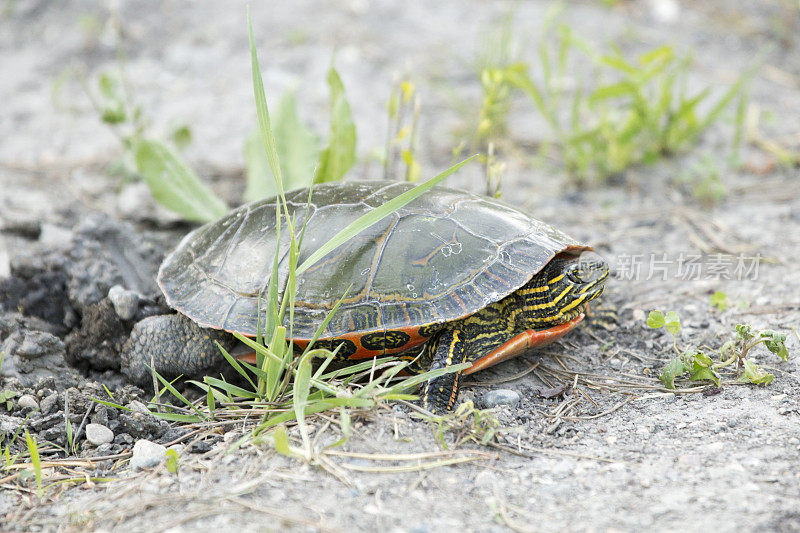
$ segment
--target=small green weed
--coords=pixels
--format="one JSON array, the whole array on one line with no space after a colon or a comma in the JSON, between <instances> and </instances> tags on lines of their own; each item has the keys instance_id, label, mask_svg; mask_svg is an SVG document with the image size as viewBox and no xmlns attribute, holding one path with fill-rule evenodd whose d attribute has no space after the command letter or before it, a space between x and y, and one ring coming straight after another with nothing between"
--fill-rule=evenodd
<instances>
[{"instance_id":1,"label":"small green weed","mask_svg":"<svg viewBox=\"0 0 800 533\"><path fill-rule=\"evenodd\" d=\"M715 291L710 297L710 302L711 306L716 307L720 312L724 312L729 305L730 305L730 301L726 293L719 291Z\"/></svg>"},{"instance_id":2,"label":"small green weed","mask_svg":"<svg viewBox=\"0 0 800 533\"><path fill-rule=\"evenodd\" d=\"M687 170L681 173L677 180L678 184L684 186L689 194L705 207L712 207L724 199L727 195L728 191L722 179L722 174L728 170L723 164L709 155L705 157L699 162L693 165Z\"/></svg>"},{"instance_id":3,"label":"small green weed","mask_svg":"<svg viewBox=\"0 0 800 533\"><path fill-rule=\"evenodd\" d=\"M2 390L0 393L0 405L5 404L6 411L10 411L13 407L13 399L20 394L15 391L7 390Z\"/></svg>"},{"instance_id":4,"label":"small green weed","mask_svg":"<svg viewBox=\"0 0 800 533\"><path fill-rule=\"evenodd\" d=\"M500 422L496 418L491 409L477 409L471 400L464 402L452 413L444 415L426 416L425 419L436 424L435 435L436 440L442 449L446 450L450 449L444 436L449 433L457 435L451 447L455 450L465 443L471 442L485 446L494 439L500 426Z\"/></svg>"},{"instance_id":5,"label":"small green weed","mask_svg":"<svg viewBox=\"0 0 800 533\"><path fill-rule=\"evenodd\" d=\"M504 133L508 105L513 92L521 91L529 97L534 107L550 127L555 145L571 180L578 185L605 181L622 173L632 165L649 163L691 147L710 125L717 121L735 99L740 98L739 111L744 109L746 76L741 77L703 111L701 107L708 102L711 92L710 87L690 94L685 87L691 59L678 57L671 46L660 46L635 58L626 57L619 49L601 50L582 39L566 24L554 24L558 12L552 12L544 24L544 37L539 47L538 70L533 74L527 62L488 64L479 73L484 95L476 135L478 139L489 140ZM581 73L591 71L592 84L582 81ZM744 117L743 111L737 114L738 132ZM566 80L578 80L577 86L567 86ZM544 153L551 148L548 141L540 148Z\"/></svg>"},{"instance_id":6,"label":"small green weed","mask_svg":"<svg viewBox=\"0 0 800 533\"><path fill-rule=\"evenodd\" d=\"M31 436L26 429L25 435L28 451L34 471L36 486L36 491L37 497L41 498L43 496L42 479L42 474L40 458L36 436Z\"/></svg>"},{"instance_id":7,"label":"small green weed","mask_svg":"<svg viewBox=\"0 0 800 533\"><path fill-rule=\"evenodd\" d=\"M768 329L756 331L749 325L739 324L735 326L735 338L724 343L717 351L719 355L719 362L714 363L712 357L697 347L690 347L683 350L679 349L677 343L677 335L681 330L680 320L677 313L671 311L664 314L656 310L650 312L647 322L648 326L655 329L663 327L673 336L673 348L678 355L667 363L659 377L666 388L675 389L675 379L688 374L691 381L711 380L719 387L721 383L720 370L737 362L737 374L736 381L745 383L768 384L772 382L773 375L762 370L758 365L747 358L748 353L759 344L763 344L769 351L779 356L782 361L788 361L788 352L785 345L786 335Z\"/></svg>"}]
</instances>

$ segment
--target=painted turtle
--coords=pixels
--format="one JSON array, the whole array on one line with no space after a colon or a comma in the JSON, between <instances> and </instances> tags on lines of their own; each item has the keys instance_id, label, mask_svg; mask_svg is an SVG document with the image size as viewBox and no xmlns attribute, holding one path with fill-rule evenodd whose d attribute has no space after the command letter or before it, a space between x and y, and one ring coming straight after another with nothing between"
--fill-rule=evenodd
<instances>
[{"instance_id":1,"label":"painted turtle","mask_svg":"<svg viewBox=\"0 0 800 533\"><path fill-rule=\"evenodd\" d=\"M531 347L549 343L573 329L584 317L585 304L601 294L609 271L606 263L586 245L504 203L456 189L435 187L399 211L381 220L323 258L298 278L293 339L301 349L306 346L324 317L347 289L348 294L318 343L331 349L342 344L337 355L341 363L393 353L415 361L408 367L413 373L469 361L473 363L466 375L495 364ZM270 277L276 243L275 220L276 198L270 198L243 206L187 235L161 266L157 279L169 305L201 326L253 336L257 333L259 296L264 294ZM363 214L412 187L409 183L369 181L316 185L307 212L308 188L286 194L290 214L296 217L298 227L306 223L300 263L329 238ZM421 405L434 412L447 412L455 406L462 372L447 374L424 384ZM285 279L288 257L288 235L282 231L279 275ZM143 351L141 338L135 350Z\"/></svg>"}]
</instances>

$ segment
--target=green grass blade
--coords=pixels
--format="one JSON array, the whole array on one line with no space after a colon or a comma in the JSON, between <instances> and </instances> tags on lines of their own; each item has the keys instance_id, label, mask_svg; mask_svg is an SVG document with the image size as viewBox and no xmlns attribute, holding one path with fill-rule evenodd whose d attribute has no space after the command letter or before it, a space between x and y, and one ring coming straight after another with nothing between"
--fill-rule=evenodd
<instances>
[{"instance_id":1,"label":"green grass blade","mask_svg":"<svg viewBox=\"0 0 800 533\"><path fill-rule=\"evenodd\" d=\"M228 211L228 206L196 176L192 170L173 152L164 144L157 141L143 139L136 142L133 149L137 169L147 184L154 199L163 206L190 221L207 222L219 218Z\"/></svg>"},{"instance_id":2,"label":"green grass blade","mask_svg":"<svg viewBox=\"0 0 800 533\"><path fill-rule=\"evenodd\" d=\"M30 435L26 428L25 433L26 442L28 450L34 470L37 489L37 494L40 498L42 495L42 475L40 457L36 437Z\"/></svg>"},{"instance_id":3,"label":"green grass blade","mask_svg":"<svg viewBox=\"0 0 800 533\"><path fill-rule=\"evenodd\" d=\"M269 113L266 100L262 77L259 64L253 31L252 22L248 9L248 13L247 17L248 21L249 39L251 54L251 66L253 82L254 94L259 126L267 157L268 162L281 198L284 199L283 178L281 168L279 162L275 139L272 131Z\"/></svg>"},{"instance_id":4,"label":"green grass blade","mask_svg":"<svg viewBox=\"0 0 800 533\"><path fill-rule=\"evenodd\" d=\"M242 376L250 383L254 390L256 390L256 384L252 380L250 376L244 369L241 364L222 347L219 343L215 341L215 343L228 363Z\"/></svg>"},{"instance_id":5,"label":"green grass blade","mask_svg":"<svg viewBox=\"0 0 800 533\"><path fill-rule=\"evenodd\" d=\"M439 174L433 178L390 200L383 205L370 211L340 231L308 257L297 269L298 276L313 265L323 257L356 235L412 201L457 171L478 156L473 155Z\"/></svg>"},{"instance_id":6,"label":"green grass blade","mask_svg":"<svg viewBox=\"0 0 800 533\"><path fill-rule=\"evenodd\" d=\"M305 421L305 409L308 404L308 398L311 385L312 363L311 365L312 354L309 353L301 358L294 378L293 389L294 394L293 399L293 406L299 429L303 443L303 448L307 458L311 458L311 446L308 427Z\"/></svg>"},{"instance_id":7,"label":"green grass blade","mask_svg":"<svg viewBox=\"0 0 800 533\"><path fill-rule=\"evenodd\" d=\"M388 357L378 358L369 360L321 375L319 378L324 381L329 380L335 377L341 377L358 373L370 369L375 365L376 367L382 364L389 362L396 361L396 357Z\"/></svg>"},{"instance_id":8,"label":"green grass blade","mask_svg":"<svg viewBox=\"0 0 800 533\"><path fill-rule=\"evenodd\" d=\"M205 376L204 381L207 386L214 387L223 390L226 394L243 398L252 399L258 399L258 395L252 392L214 377L209 376ZM197 385L200 386L199 382Z\"/></svg>"},{"instance_id":9,"label":"green grass blade","mask_svg":"<svg viewBox=\"0 0 800 533\"><path fill-rule=\"evenodd\" d=\"M150 369L155 375L158 380L160 380L166 389L182 402L191 409L203 420L207 420L207 417L191 402L187 399L168 381L164 378L157 372L151 369ZM158 414L157 412L152 414ZM187 416L192 416L190 415L184 415ZM149 368L151 367L145 365Z\"/></svg>"}]
</instances>

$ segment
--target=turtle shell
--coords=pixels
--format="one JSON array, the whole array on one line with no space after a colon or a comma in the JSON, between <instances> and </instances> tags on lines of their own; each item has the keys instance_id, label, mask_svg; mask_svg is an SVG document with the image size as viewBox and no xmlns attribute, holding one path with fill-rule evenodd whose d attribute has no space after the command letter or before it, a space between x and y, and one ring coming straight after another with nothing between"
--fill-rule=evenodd
<instances>
[{"instance_id":1,"label":"turtle shell","mask_svg":"<svg viewBox=\"0 0 800 533\"><path fill-rule=\"evenodd\" d=\"M298 277L293 330L295 340L305 345L337 301L347 292L346 298L320 338L345 342L344 354L357 358L404 351L425 341L439 324L465 317L521 288L559 252L577 252L590 248L505 203L456 189L437 187L370 227L330 253ZM276 198L271 198L244 205L218 220L188 234L162 264L157 279L169 305L203 326L254 336L257 332L260 298L264 297L269 284L276 246L280 246L279 284L282 288L288 269L289 237L284 225L279 244L276 237ZM310 201L308 188L286 193L289 211L299 229L305 224L299 264L327 240L361 216L414 186L408 183L371 181L315 185Z\"/></svg>"}]
</instances>

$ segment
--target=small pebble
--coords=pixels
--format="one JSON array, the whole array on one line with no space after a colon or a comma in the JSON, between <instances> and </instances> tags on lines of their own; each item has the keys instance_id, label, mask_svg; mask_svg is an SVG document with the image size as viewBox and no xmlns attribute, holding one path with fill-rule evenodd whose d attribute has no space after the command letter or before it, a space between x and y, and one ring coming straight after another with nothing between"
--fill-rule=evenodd
<instances>
[{"instance_id":1,"label":"small pebble","mask_svg":"<svg viewBox=\"0 0 800 533\"><path fill-rule=\"evenodd\" d=\"M484 394L481 398L481 403L485 408L489 408L501 405L517 406L521 398L520 394L514 390L506 389L495 389Z\"/></svg>"},{"instance_id":2,"label":"small pebble","mask_svg":"<svg viewBox=\"0 0 800 533\"><path fill-rule=\"evenodd\" d=\"M103 425L95 423L89 423L85 428L87 441L96 446L103 444L107 444L112 442L114 438L114 434L110 429Z\"/></svg>"},{"instance_id":3,"label":"small pebble","mask_svg":"<svg viewBox=\"0 0 800 533\"><path fill-rule=\"evenodd\" d=\"M120 285L115 285L108 290L108 297L112 304L117 315L124 320L131 320L135 316L139 306L140 296L134 291L126 289Z\"/></svg>"},{"instance_id":4,"label":"small pebble","mask_svg":"<svg viewBox=\"0 0 800 533\"><path fill-rule=\"evenodd\" d=\"M141 402L137 400L133 400L125 406L135 413L140 413L152 416L152 414L147 407Z\"/></svg>"},{"instance_id":5,"label":"small pebble","mask_svg":"<svg viewBox=\"0 0 800 533\"><path fill-rule=\"evenodd\" d=\"M21 408L38 409L39 405L35 398L29 394L23 394L17 401L19 407Z\"/></svg>"},{"instance_id":6,"label":"small pebble","mask_svg":"<svg viewBox=\"0 0 800 533\"><path fill-rule=\"evenodd\" d=\"M165 457L166 449L163 445L152 442L145 439L141 439L135 442L133 450L133 455L130 461L130 467L134 470L138 470L146 468L151 468L159 465Z\"/></svg>"}]
</instances>

